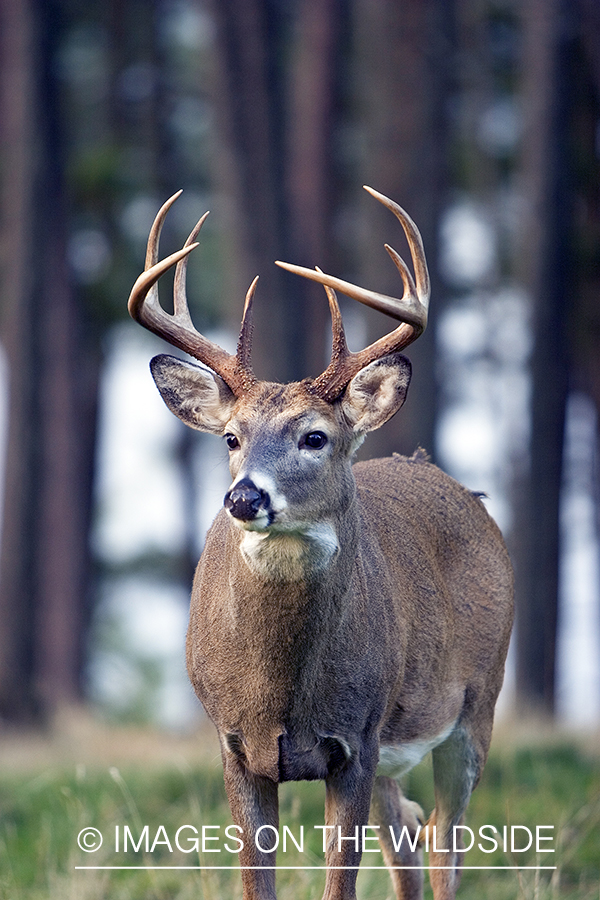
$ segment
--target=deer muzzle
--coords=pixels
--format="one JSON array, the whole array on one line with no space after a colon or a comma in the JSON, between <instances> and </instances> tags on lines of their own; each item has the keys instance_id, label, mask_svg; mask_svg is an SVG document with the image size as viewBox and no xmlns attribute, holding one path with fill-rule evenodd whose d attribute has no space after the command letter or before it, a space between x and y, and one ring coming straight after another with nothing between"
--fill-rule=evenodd
<instances>
[{"instance_id":1,"label":"deer muzzle","mask_svg":"<svg viewBox=\"0 0 600 900\"><path fill-rule=\"evenodd\" d=\"M256 518L260 511L268 509L270 502L269 493L259 488L249 478L244 478L232 486L224 498L224 507L233 517L242 521L251 521Z\"/></svg>"}]
</instances>

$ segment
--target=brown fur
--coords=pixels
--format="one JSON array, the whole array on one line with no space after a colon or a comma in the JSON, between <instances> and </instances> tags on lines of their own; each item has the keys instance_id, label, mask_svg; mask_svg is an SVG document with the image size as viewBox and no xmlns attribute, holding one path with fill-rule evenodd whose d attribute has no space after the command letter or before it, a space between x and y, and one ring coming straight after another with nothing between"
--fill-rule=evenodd
<instances>
[{"instance_id":1,"label":"brown fur","mask_svg":"<svg viewBox=\"0 0 600 900\"><path fill-rule=\"evenodd\" d=\"M191 427L227 438L233 482L209 535L194 580L186 660L191 681L220 735L226 787L233 819L243 832L242 869L244 900L275 900L273 857L259 850L253 841L260 826L278 826L277 784L285 780L324 779L326 783L325 821L329 827L325 900L353 900L360 852L348 838L368 823L370 807L398 900L421 900L421 810L402 796L396 779L432 750L436 807L428 823L438 831L429 858L434 900L454 900L463 855L452 848L453 827L460 824L486 759L513 618L512 570L500 533L478 498L429 463L421 450L410 460L398 456L352 466L352 456L368 432L380 427L403 405L410 379L410 364L398 351L420 335L427 321L429 279L421 238L411 218L393 201L367 188L402 224L411 252L415 277L393 249L387 248L403 279L403 297L395 299L359 288L320 272L281 264L326 286L332 318L332 361L319 378L289 385L258 382L250 367L251 308L256 279L247 294L237 352L233 357L194 330L185 299L185 261L205 217L200 220L182 250L158 262L158 238L166 214L178 194L162 205L149 235L146 269L132 289L128 307L135 319L207 365L209 370L163 355L151 361L152 374L168 407ZM349 353L333 288L391 315L402 323L393 332L358 353ZM156 280L176 263L174 316L166 313L158 302ZM405 827L413 845L393 846Z\"/></svg>"},{"instance_id":2,"label":"brown fur","mask_svg":"<svg viewBox=\"0 0 600 900\"><path fill-rule=\"evenodd\" d=\"M339 400L330 404L312 395L309 383L286 385L258 383L243 398L234 397L215 374L164 356L152 361L153 373L167 405L193 427L230 435L232 488L245 485L259 509L221 510L210 530L194 581L187 645L188 676L220 735L226 787L234 822L244 830L244 848L240 856L245 900L275 898L273 858L255 848L254 835L261 825L278 826L277 785L285 780L322 779L327 783L325 821L347 837L367 823L373 793L372 821L379 826L381 844L399 899L416 900L422 896L422 878L415 874L422 860L422 848L394 850L390 826L398 837L404 824L413 835L419 826L414 805L402 797L396 778L433 749L436 807L437 847L451 847L453 825L459 825L486 760L512 623L512 570L501 535L479 498L429 463L422 450L409 459L399 456L352 465L352 455L367 431L379 427L403 403L411 371L406 360L393 354L360 370ZM337 830L328 832L326 900L353 900L359 854L348 840L338 851ZM430 852L431 876L435 900L453 900L460 877L461 854ZM326 437L322 447L310 448L305 439L316 432Z\"/></svg>"},{"instance_id":3,"label":"brown fur","mask_svg":"<svg viewBox=\"0 0 600 900\"><path fill-rule=\"evenodd\" d=\"M489 747L495 701L500 688L512 621L512 571L501 536L479 499L426 461L396 457L354 465L358 493L344 514L342 546L346 548L330 571L316 583L265 582L249 572L238 551L239 531L222 511L210 531L194 585L187 646L188 671L196 691L221 734L238 736L233 755L224 741L224 765L233 810L243 782L266 784L272 793L277 782L291 778L324 778L331 784L352 778L352 763L358 759L369 784L363 793L370 795L378 744L389 745L430 738L441 733L449 721L459 723L471 770L455 809L448 800L447 829L460 822L470 791L478 781ZM349 762L337 755L342 768L329 767L325 736L341 737L352 751ZM345 816L347 833L367 821L368 797L354 798ZM328 896L352 896L352 885L332 874ZM243 812L237 820L248 833L272 819ZM353 865L357 858L346 848L341 856L331 849L327 863ZM435 897L453 896L450 873ZM414 874L395 874L393 881L414 886ZM399 790L390 778L381 778L389 794ZM260 854L250 851L246 864L259 865ZM382 829L394 823L399 834L400 822L383 821Z\"/></svg>"}]
</instances>

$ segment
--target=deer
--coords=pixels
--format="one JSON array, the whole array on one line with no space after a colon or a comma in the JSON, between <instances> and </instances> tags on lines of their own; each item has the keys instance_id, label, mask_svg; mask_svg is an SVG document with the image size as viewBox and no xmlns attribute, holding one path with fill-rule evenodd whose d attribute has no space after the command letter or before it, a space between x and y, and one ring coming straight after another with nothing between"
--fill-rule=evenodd
<instances>
[{"instance_id":1,"label":"deer","mask_svg":"<svg viewBox=\"0 0 600 900\"><path fill-rule=\"evenodd\" d=\"M398 900L416 900L423 895L424 868L428 869L435 900L454 900L464 858L454 838L487 758L513 619L513 573L503 537L480 498L431 463L424 451L352 463L366 434L381 427L404 404L412 366L400 351L421 335L427 323L430 283L421 234L402 207L371 188L365 189L401 223L409 247L415 276L395 249L385 245L404 285L398 299L359 287L323 272L277 261L278 266L325 286L332 323L332 360L320 376L286 384L257 380L251 365L252 307L257 278L247 292L236 354L230 354L198 332L192 324L186 297L186 266L207 213L199 220L182 249L159 261L158 244L164 218L180 191L163 204L150 231L144 271L134 284L127 308L136 321L194 359L196 363L161 353L150 362L153 379L167 407L189 427L225 438L233 481L208 533L193 582L186 652L188 678L218 733L228 802L243 845L239 856L244 900L275 900L274 854L253 836L278 827L278 785L287 781L324 780L326 785L324 840L326 879L323 900L354 900L362 849L359 834L376 835ZM358 352L348 350L336 290L399 321L396 329ZM435 807L426 825L420 807L402 794L400 778L432 751ZM158 279L174 266L173 314L164 310L158 298ZM429 867L423 865L423 836L429 833Z\"/></svg>"}]
</instances>

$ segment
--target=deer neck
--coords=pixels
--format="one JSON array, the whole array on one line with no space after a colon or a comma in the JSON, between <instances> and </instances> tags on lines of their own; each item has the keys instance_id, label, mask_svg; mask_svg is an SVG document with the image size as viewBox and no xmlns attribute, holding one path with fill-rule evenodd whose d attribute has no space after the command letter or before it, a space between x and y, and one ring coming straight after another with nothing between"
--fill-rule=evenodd
<instances>
[{"instance_id":1,"label":"deer neck","mask_svg":"<svg viewBox=\"0 0 600 900\"><path fill-rule=\"evenodd\" d=\"M345 523L342 531L328 525L324 538L320 533L274 534L264 538L263 543L255 545L236 534L232 537L239 542L239 552L232 555L228 578L228 613L233 642L239 634L243 636L244 665L251 669L258 680L264 679L270 693L269 707L288 708L291 694L300 694L314 675L313 670L332 630L336 629L344 619L344 610L353 585L357 540ZM260 641L249 640L247 635L260 635Z\"/></svg>"}]
</instances>

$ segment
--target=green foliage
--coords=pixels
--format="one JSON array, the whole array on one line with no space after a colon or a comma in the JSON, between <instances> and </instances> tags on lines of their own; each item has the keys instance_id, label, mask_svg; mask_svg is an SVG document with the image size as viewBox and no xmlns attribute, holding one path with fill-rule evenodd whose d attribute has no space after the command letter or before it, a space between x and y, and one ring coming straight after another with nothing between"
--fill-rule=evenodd
<instances>
[{"instance_id":1,"label":"green foliage","mask_svg":"<svg viewBox=\"0 0 600 900\"><path fill-rule=\"evenodd\" d=\"M231 822L224 791L220 766L216 760L194 769L175 761L171 767L133 766L126 771L78 766L72 771L48 767L32 775L0 775L0 900L193 900L216 900L240 895L240 876L237 870L77 870L76 865L185 866L237 865L237 856L224 850L224 829ZM515 748L500 747L492 754L483 778L472 799L466 822L475 831L485 824L529 826L554 825L556 853L539 857L498 852L487 856L475 850L464 860L471 865L557 865L554 871L466 871L458 894L461 900L517 898L591 900L598 897L600 882L600 765L572 743ZM322 866L321 833L312 828L323 823L324 786L320 783L293 783L281 787L281 828L286 824L297 839L303 824L307 841L301 855L288 840L287 854L278 853L278 865ZM325 873L312 870L293 871L282 869L278 875L280 900L320 897ZM380 900L393 896L387 871L366 869L366 865L381 865L381 856L365 854L358 884L358 897ZM206 843L206 851L184 853L175 847L175 833L183 825L193 825L200 833L203 825L216 826L207 835L220 835L216 844ZM432 798L430 762L425 762L412 773L405 791L430 811ZM104 840L101 850L87 854L77 847L77 834L90 825L101 830ZM123 852L123 838L126 826L140 849ZM148 825L148 852L140 839ZM183 847L185 838L193 834L187 829L180 840ZM115 848L116 828L119 834L119 853ZM216 845L221 853L207 852ZM432 897L428 884L425 897Z\"/></svg>"}]
</instances>

